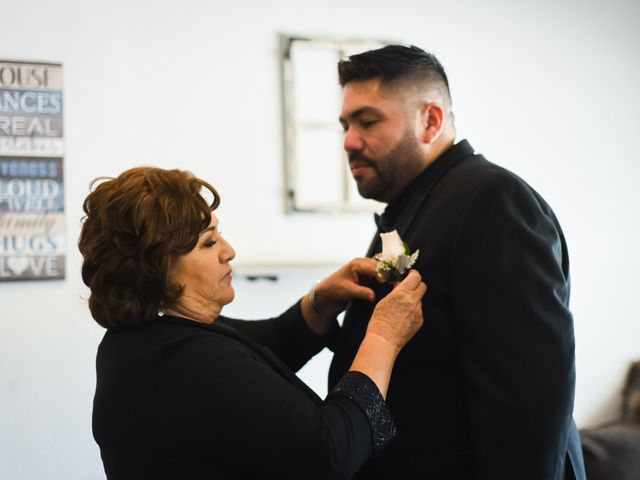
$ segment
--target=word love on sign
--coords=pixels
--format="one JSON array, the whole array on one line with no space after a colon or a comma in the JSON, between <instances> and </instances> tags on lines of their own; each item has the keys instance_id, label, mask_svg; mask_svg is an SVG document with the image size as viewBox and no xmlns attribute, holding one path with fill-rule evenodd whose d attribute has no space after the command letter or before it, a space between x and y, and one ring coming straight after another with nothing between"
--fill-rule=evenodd
<instances>
[{"instance_id":1,"label":"word love on sign","mask_svg":"<svg viewBox=\"0 0 640 480\"><path fill-rule=\"evenodd\" d=\"M14 280L21 279L30 279L44 277L55 278L59 278L62 270L60 267L63 257L59 256L0 256L0 278L5 279L10 278Z\"/></svg>"}]
</instances>

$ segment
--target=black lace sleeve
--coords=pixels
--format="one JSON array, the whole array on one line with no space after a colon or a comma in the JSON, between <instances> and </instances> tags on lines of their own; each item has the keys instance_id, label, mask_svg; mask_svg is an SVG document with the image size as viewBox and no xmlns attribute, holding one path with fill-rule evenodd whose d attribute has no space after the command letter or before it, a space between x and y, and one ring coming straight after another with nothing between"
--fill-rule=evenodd
<instances>
[{"instance_id":1,"label":"black lace sleeve","mask_svg":"<svg viewBox=\"0 0 640 480\"><path fill-rule=\"evenodd\" d=\"M375 383L366 375L360 372L352 371L348 371L340 380L334 389L330 392L329 396L342 396L348 398L357 404L365 413L371 426L373 447L376 453L386 447L397 436L397 430L385 401Z\"/></svg>"}]
</instances>

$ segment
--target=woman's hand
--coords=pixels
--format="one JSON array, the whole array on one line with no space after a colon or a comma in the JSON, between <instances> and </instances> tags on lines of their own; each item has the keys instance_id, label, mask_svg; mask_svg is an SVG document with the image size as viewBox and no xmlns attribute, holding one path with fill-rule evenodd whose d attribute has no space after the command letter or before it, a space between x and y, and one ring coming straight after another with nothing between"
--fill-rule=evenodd
<instances>
[{"instance_id":1,"label":"woman's hand","mask_svg":"<svg viewBox=\"0 0 640 480\"><path fill-rule=\"evenodd\" d=\"M367 333L379 335L391 343L397 346L398 350L402 349L405 345L423 325L422 304L422 299L427 289L426 285L422 282L420 274L415 270L411 270L403 281L398 283L394 289L376 305L367 329Z\"/></svg>"},{"instance_id":2,"label":"woman's hand","mask_svg":"<svg viewBox=\"0 0 640 480\"><path fill-rule=\"evenodd\" d=\"M393 291L378 303L369 322L365 336L351 366L350 370L365 373L377 386L385 399L394 363L400 351L423 325L422 304L422 298L426 291L426 286L421 280L420 274L416 270L411 270L405 279L396 286Z\"/></svg>"},{"instance_id":3,"label":"woman's hand","mask_svg":"<svg viewBox=\"0 0 640 480\"><path fill-rule=\"evenodd\" d=\"M324 316L335 317L345 309L349 301L355 299L359 299L371 302L375 301L375 295L372 289L361 285L362 281L375 275L377 262L373 259L369 258L356 258L345 265L328 277L322 280L316 285L314 298L315 308Z\"/></svg>"},{"instance_id":4,"label":"woman's hand","mask_svg":"<svg viewBox=\"0 0 640 480\"><path fill-rule=\"evenodd\" d=\"M323 335L328 333L336 316L345 309L350 300L359 299L371 302L375 301L375 294L372 289L362 285L363 281L375 275L377 262L371 258L356 258L316 284L313 297L314 301L312 306L309 295L305 295L302 300L302 311L304 319L311 330L318 335Z\"/></svg>"}]
</instances>

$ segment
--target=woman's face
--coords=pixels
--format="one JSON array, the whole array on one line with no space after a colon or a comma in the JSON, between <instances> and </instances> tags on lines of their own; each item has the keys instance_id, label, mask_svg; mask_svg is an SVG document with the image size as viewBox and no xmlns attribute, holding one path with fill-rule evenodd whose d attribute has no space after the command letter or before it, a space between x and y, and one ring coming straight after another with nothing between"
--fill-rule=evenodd
<instances>
[{"instance_id":1,"label":"woman's face","mask_svg":"<svg viewBox=\"0 0 640 480\"><path fill-rule=\"evenodd\" d=\"M170 308L190 318L209 323L219 315L223 306L231 302L234 297L234 291L232 285L232 269L229 263L235 256L235 251L227 241L223 239L218 228L218 220L212 213L210 225L200 233L198 241L193 250L179 257L171 269L169 276L169 282L183 285L183 291L178 304Z\"/></svg>"}]
</instances>

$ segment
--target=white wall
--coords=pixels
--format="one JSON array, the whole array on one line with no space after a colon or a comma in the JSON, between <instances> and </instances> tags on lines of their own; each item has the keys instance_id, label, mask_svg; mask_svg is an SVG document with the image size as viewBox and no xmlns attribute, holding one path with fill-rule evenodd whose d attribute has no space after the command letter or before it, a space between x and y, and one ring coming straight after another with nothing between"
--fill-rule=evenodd
<instances>
[{"instance_id":1,"label":"white wall","mask_svg":"<svg viewBox=\"0 0 640 480\"><path fill-rule=\"evenodd\" d=\"M640 4L632 0L515 2L510 0L433 2L413 0L388 2L324 0L321 5L295 0L255 1L169 0L1 0L0 58L63 62L65 75L66 199L68 246L66 281L0 284L0 477L10 479L103 479L100 461L89 428L94 379L94 353L103 331L92 322L82 297L87 294L79 278L80 258L74 246L79 232L80 206L92 177L116 174L137 163L186 168L218 185L223 196L222 229L238 250L237 264L276 263L336 264L364 252L373 228L369 216L285 216L282 195L282 153L277 38L279 32L389 38L413 43L436 52L448 70L460 134L490 159L517 172L539 190L553 206L565 230L572 260L573 291L572 304L576 324L578 381L575 416L583 426L616 416L619 390L628 361L640 356L640 301L638 275L640 269L639 156L632 142L640 127L640 28ZM294 299L306 286L297 284L290 290L283 283L282 299Z\"/></svg>"}]
</instances>

